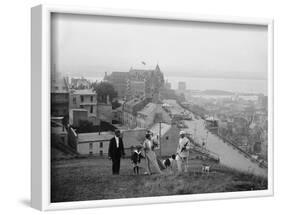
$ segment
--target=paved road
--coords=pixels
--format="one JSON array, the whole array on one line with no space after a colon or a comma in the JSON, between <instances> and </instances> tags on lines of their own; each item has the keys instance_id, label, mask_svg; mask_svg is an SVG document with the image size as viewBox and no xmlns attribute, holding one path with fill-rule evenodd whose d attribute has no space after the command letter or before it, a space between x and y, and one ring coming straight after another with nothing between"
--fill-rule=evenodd
<instances>
[{"instance_id":1,"label":"paved road","mask_svg":"<svg viewBox=\"0 0 281 215\"><path fill-rule=\"evenodd\" d=\"M184 121L189 127L189 129L193 135L193 136L197 142L201 143L203 138L207 141L206 147L207 149L218 154L220 158L220 163L226 166L243 171L249 172L258 175L267 176L267 169L260 167L257 163L252 161L246 156L231 145L225 142L220 138L214 134L213 134L206 129L204 124L204 120L200 119L195 119L191 121Z\"/></svg>"},{"instance_id":2,"label":"paved road","mask_svg":"<svg viewBox=\"0 0 281 215\"><path fill-rule=\"evenodd\" d=\"M242 171L253 173L253 174L267 177L267 168L261 168L257 163L252 161L241 152L234 148L232 145L225 142L222 139L208 131L205 127L203 119L196 119L192 113L191 113L193 120L183 122L189 127L188 129L192 134L196 142L202 143L203 138L207 143L206 148L211 151L217 153L220 159L220 163L228 167L236 169ZM184 109L179 106L179 105L172 101L166 100L170 105L175 106L174 111L182 112Z\"/></svg>"}]
</instances>

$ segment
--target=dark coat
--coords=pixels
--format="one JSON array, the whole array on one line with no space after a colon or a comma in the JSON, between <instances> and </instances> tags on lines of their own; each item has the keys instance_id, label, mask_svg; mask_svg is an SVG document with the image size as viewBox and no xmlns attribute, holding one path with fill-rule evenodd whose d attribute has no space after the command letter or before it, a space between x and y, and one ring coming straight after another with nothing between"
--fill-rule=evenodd
<instances>
[{"instance_id":1,"label":"dark coat","mask_svg":"<svg viewBox=\"0 0 281 215\"><path fill-rule=\"evenodd\" d=\"M108 156L112 159L120 159L120 157L125 155L124 151L124 147L122 138L119 137L119 145L118 149L117 146L116 141L114 136L110 141L109 146L108 152Z\"/></svg>"},{"instance_id":2,"label":"dark coat","mask_svg":"<svg viewBox=\"0 0 281 215\"><path fill-rule=\"evenodd\" d=\"M144 156L140 153L138 153L134 151L131 156L131 159L134 164L136 164L140 163L142 158L144 158Z\"/></svg>"}]
</instances>

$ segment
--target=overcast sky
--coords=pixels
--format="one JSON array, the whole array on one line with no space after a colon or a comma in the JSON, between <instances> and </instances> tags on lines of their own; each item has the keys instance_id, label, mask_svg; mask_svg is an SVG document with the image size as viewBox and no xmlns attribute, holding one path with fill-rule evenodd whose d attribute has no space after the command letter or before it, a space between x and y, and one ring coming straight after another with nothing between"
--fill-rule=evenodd
<instances>
[{"instance_id":1,"label":"overcast sky","mask_svg":"<svg viewBox=\"0 0 281 215\"><path fill-rule=\"evenodd\" d=\"M130 67L137 68L154 68L158 63L165 76L182 76L236 78L266 79L267 75L267 28L263 26L205 23L176 21L132 19L124 18L80 15L52 14L52 64L55 65L57 71L74 76L94 77L103 76L104 72L119 71L129 71ZM145 61L146 65L142 65L141 61Z\"/></svg>"}]
</instances>

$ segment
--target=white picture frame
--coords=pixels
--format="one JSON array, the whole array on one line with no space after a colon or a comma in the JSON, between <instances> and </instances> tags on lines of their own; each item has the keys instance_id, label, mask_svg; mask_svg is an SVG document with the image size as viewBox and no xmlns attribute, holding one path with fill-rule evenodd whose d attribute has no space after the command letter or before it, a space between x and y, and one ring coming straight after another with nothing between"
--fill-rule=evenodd
<instances>
[{"instance_id":1,"label":"white picture frame","mask_svg":"<svg viewBox=\"0 0 281 215\"><path fill-rule=\"evenodd\" d=\"M128 205L152 204L161 203L196 201L220 199L238 198L242 198L273 195L273 143L274 121L273 104L274 100L273 95L273 79L274 75L273 66L273 19L268 19L250 18L194 15L165 13L161 12L140 11L113 9L102 9L64 6L42 5L31 8L31 23L32 29L31 34L32 50L32 60L31 64L32 82L32 102L31 106L32 120L32 136L31 181L31 206L39 210L58 210L63 209L86 208ZM268 127L268 190L245 192L231 192L189 195L152 197L109 200L102 200L71 202L55 203L50 203L50 122L50 37L51 33L50 22L51 13L63 13L130 17L188 21L208 22L238 24L262 25L268 27Z\"/></svg>"}]
</instances>

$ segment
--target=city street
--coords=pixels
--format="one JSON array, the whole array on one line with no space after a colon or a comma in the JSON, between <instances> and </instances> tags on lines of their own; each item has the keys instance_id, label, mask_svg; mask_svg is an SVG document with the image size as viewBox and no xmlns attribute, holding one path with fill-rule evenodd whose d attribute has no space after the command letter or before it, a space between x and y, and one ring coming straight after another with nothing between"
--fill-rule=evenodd
<instances>
[{"instance_id":1,"label":"city street","mask_svg":"<svg viewBox=\"0 0 281 215\"><path fill-rule=\"evenodd\" d=\"M206 144L205 147L212 152L217 154L220 159L220 163L228 167L247 172L262 176L267 177L267 168L261 168L257 163L250 160L250 159L235 148L232 145L225 142L220 138L217 135L213 134L206 129L204 120L200 118L196 119L193 113L190 113L192 117L192 120L184 120L185 125L189 128L183 129L190 131L194 139L197 143L202 144L203 140L204 140ZM186 111L178 104L170 100L166 100L165 102L172 106L172 111L180 113Z\"/></svg>"}]
</instances>

